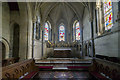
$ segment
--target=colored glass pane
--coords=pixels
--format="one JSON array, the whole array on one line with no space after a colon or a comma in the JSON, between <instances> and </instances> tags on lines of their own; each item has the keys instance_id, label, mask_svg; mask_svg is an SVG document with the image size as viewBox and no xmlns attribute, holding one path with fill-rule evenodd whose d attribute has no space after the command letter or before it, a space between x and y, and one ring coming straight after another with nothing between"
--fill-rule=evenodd
<instances>
[{"instance_id":1,"label":"colored glass pane","mask_svg":"<svg viewBox=\"0 0 120 80\"><path fill-rule=\"evenodd\" d=\"M79 22L77 22L75 26L76 26L76 40L80 40L80 29Z\"/></svg>"},{"instance_id":2,"label":"colored glass pane","mask_svg":"<svg viewBox=\"0 0 120 80\"><path fill-rule=\"evenodd\" d=\"M113 24L113 17L112 8L112 4L111 0L104 0L104 16L105 26L105 30L108 30L112 28Z\"/></svg>"},{"instance_id":3,"label":"colored glass pane","mask_svg":"<svg viewBox=\"0 0 120 80\"><path fill-rule=\"evenodd\" d=\"M65 29L63 25L62 24L59 28L59 41L65 41Z\"/></svg>"},{"instance_id":4,"label":"colored glass pane","mask_svg":"<svg viewBox=\"0 0 120 80\"><path fill-rule=\"evenodd\" d=\"M45 27L44 34L44 40L48 40L49 26L48 23L45 23Z\"/></svg>"}]
</instances>

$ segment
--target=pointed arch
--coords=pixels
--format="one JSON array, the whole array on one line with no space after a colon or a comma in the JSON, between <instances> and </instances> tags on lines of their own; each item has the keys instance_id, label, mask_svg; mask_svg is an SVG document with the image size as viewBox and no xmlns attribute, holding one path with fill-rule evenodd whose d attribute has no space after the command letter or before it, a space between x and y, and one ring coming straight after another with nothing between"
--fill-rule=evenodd
<instances>
[{"instance_id":1,"label":"pointed arch","mask_svg":"<svg viewBox=\"0 0 120 80\"><path fill-rule=\"evenodd\" d=\"M110 0L104 0L103 4L104 6L103 5L104 9L104 18L105 30L108 30L112 28L113 24L113 18L112 5L112 1Z\"/></svg>"},{"instance_id":2,"label":"pointed arch","mask_svg":"<svg viewBox=\"0 0 120 80\"><path fill-rule=\"evenodd\" d=\"M65 41L65 27L63 23L62 22L59 26L59 41Z\"/></svg>"},{"instance_id":3,"label":"pointed arch","mask_svg":"<svg viewBox=\"0 0 120 80\"><path fill-rule=\"evenodd\" d=\"M44 26L44 40L47 41L49 40L50 31L51 27L51 25L49 21L47 21Z\"/></svg>"},{"instance_id":4,"label":"pointed arch","mask_svg":"<svg viewBox=\"0 0 120 80\"><path fill-rule=\"evenodd\" d=\"M73 24L73 41L75 41L78 40L76 41L80 40L80 25L78 20L75 20Z\"/></svg>"}]
</instances>

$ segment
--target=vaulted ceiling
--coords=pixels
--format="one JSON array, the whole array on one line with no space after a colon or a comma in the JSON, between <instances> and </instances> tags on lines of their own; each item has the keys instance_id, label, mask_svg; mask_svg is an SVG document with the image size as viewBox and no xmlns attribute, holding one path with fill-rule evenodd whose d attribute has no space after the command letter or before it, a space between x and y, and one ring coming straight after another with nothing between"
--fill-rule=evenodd
<instances>
[{"instance_id":1,"label":"vaulted ceiling","mask_svg":"<svg viewBox=\"0 0 120 80\"><path fill-rule=\"evenodd\" d=\"M55 24L60 21L67 21L67 23L70 23L71 22L73 18L77 18L78 20L82 20L84 12L85 7L87 6L87 3L77 2L43 2L45 3L41 3L39 7L40 15L41 15L41 19L44 23L49 17L54 23Z\"/></svg>"}]
</instances>

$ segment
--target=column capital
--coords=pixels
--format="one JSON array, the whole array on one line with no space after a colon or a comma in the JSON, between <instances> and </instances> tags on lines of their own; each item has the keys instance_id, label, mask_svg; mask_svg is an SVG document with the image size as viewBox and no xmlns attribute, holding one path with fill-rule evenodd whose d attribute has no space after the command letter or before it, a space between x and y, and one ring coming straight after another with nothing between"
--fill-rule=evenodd
<instances>
[{"instance_id":1,"label":"column capital","mask_svg":"<svg viewBox=\"0 0 120 80\"><path fill-rule=\"evenodd\" d=\"M36 21L36 16L32 19L33 23L37 22Z\"/></svg>"},{"instance_id":2,"label":"column capital","mask_svg":"<svg viewBox=\"0 0 120 80\"><path fill-rule=\"evenodd\" d=\"M102 5L100 1L96 2L96 8L97 10L101 8L101 4Z\"/></svg>"}]
</instances>

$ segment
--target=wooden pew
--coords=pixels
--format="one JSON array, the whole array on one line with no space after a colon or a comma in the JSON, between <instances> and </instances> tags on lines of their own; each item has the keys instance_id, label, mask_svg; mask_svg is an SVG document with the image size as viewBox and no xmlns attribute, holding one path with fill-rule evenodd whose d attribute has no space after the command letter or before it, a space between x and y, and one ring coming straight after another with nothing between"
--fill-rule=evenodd
<instances>
[{"instance_id":1,"label":"wooden pew","mask_svg":"<svg viewBox=\"0 0 120 80\"><path fill-rule=\"evenodd\" d=\"M17 58L11 57L13 58L10 58L2 60L2 67L10 65L14 63L19 62L19 57Z\"/></svg>"},{"instance_id":2,"label":"wooden pew","mask_svg":"<svg viewBox=\"0 0 120 80\"><path fill-rule=\"evenodd\" d=\"M94 59L93 60L93 64L92 65L89 69L90 74L94 77L93 78L100 80L120 80L120 64L119 64L112 62L100 59L96 59L98 58Z\"/></svg>"},{"instance_id":3,"label":"wooden pew","mask_svg":"<svg viewBox=\"0 0 120 80\"><path fill-rule=\"evenodd\" d=\"M38 71L38 67L35 66L35 61L32 59L23 61L13 64L12 64L8 66L2 67L2 80L12 80L17 79L26 80L27 79L28 80L37 74L39 70Z\"/></svg>"}]
</instances>

